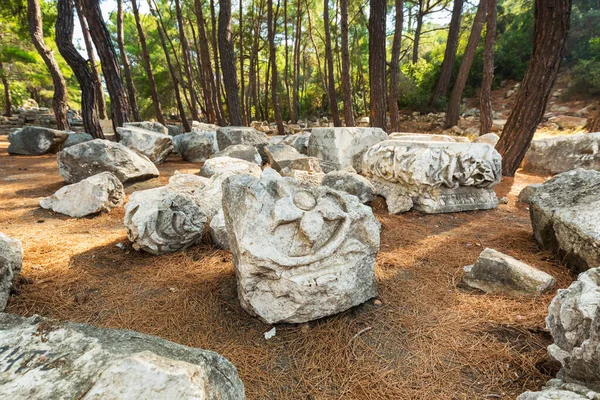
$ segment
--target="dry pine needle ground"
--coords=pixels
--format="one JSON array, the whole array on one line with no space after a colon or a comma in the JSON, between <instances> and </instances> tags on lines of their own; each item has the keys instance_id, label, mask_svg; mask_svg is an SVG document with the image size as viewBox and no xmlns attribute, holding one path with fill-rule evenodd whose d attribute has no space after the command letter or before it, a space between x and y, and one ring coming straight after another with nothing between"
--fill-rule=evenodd
<instances>
[{"instance_id":1,"label":"dry pine needle ground","mask_svg":"<svg viewBox=\"0 0 600 400\"><path fill-rule=\"evenodd\" d=\"M271 328L245 313L237 303L235 278L230 254L206 243L177 254L154 256L134 251L128 243L122 222L123 208L93 218L71 219L39 208L39 198L50 195L64 184L58 173L55 156L29 157L7 156L6 136L0 138L0 231L23 241L25 256L23 270L6 311L27 316L36 314L103 327L133 329L186 345L216 351L230 360L238 369L249 399L511 399L528 389L536 390L557 371L545 348L551 342L543 320L555 291L536 299L517 299L483 294L461 287L462 266L472 264L484 247L497 249L554 275L560 288L568 285L574 277L550 255L539 250L533 240L526 206L515 200L521 187L544 179L523 175L504 180L497 188L498 197L507 196L509 203L491 211L428 215L412 212L399 216L387 214L377 204L373 205L382 226L382 244L376 266L381 304L372 301L341 314L298 326L278 325L276 337L266 342L262 334ZM165 184L176 169L196 173L200 167L174 159L160 166L162 177L128 187L127 193ZM125 244L124 251L115 245L119 242Z\"/></svg>"}]
</instances>

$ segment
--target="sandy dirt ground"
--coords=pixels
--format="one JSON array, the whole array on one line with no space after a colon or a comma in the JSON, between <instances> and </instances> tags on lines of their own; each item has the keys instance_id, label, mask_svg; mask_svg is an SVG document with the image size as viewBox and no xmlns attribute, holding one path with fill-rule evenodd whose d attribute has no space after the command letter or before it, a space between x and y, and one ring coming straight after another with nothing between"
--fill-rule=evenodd
<instances>
[{"instance_id":1,"label":"sandy dirt ground","mask_svg":"<svg viewBox=\"0 0 600 400\"><path fill-rule=\"evenodd\" d=\"M39 208L39 200L63 186L54 155L31 157L7 155L7 136L0 136L0 231L23 241L25 254L23 270L16 283L7 312L28 316L35 314L104 327L132 329L190 346L213 350L228 358L237 368L250 399L511 399L528 389L538 389L557 372L557 366L547 354L546 347L552 341L544 326L547 307L558 288L565 287L574 279L567 269L548 253L540 251L533 240L527 206L516 201L519 191L529 183L542 182L545 178L519 174L513 179L504 179L495 191L509 201L494 210L437 215L410 212L402 215L388 215L381 201L372 205L382 225L381 249L376 263L380 297L341 314L300 325L278 325L276 337L267 341L262 334L272 328L245 313L237 301L235 276L230 253L215 248L207 238L204 243L177 254L154 256L132 250L123 225L124 207L91 218L73 219ZM464 266L473 263L485 246L499 250L552 274L559 281L556 288L542 297L516 299L469 290L461 282ZM200 165L184 162L174 155L160 168L161 177L126 187L127 192L164 185L175 170L197 173Z\"/></svg>"}]
</instances>

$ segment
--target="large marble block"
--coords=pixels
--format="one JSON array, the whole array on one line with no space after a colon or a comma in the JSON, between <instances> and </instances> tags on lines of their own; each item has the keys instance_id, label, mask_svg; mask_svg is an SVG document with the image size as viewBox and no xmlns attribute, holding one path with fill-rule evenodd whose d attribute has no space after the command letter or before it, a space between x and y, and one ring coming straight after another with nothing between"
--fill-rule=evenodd
<instances>
[{"instance_id":1,"label":"large marble block","mask_svg":"<svg viewBox=\"0 0 600 400\"><path fill-rule=\"evenodd\" d=\"M308 155L319 159L322 168L325 173L335 170L341 170L348 167L353 167L359 174L361 171L363 154L372 146L378 143L388 139L388 135L380 128L350 128L343 127L339 128L313 128L308 143Z\"/></svg>"},{"instance_id":2,"label":"large marble block","mask_svg":"<svg viewBox=\"0 0 600 400\"><path fill-rule=\"evenodd\" d=\"M594 170L600 170L600 132L595 132L533 140L527 152L523 161L523 171L547 175L550 174L556 174L580 168Z\"/></svg>"},{"instance_id":3,"label":"large marble block","mask_svg":"<svg viewBox=\"0 0 600 400\"><path fill-rule=\"evenodd\" d=\"M357 197L323 186L314 187L302 184L291 178L283 178L274 172L258 178L247 175L238 175L228 178L223 184L223 212L238 283L238 295L243 309L269 323L301 323L341 312L362 303L376 295L375 260L379 249L380 227L370 208L360 203Z\"/></svg>"},{"instance_id":4,"label":"large marble block","mask_svg":"<svg viewBox=\"0 0 600 400\"><path fill-rule=\"evenodd\" d=\"M390 213L405 212L412 208L427 213L438 213L490 209L498 207L498 200L493 189L501 180L501 156L488 144L387 140L373 146L363 155L362 173L369 178L375 187L378 194L385 197Z\"/></svg>"}]
</instances>

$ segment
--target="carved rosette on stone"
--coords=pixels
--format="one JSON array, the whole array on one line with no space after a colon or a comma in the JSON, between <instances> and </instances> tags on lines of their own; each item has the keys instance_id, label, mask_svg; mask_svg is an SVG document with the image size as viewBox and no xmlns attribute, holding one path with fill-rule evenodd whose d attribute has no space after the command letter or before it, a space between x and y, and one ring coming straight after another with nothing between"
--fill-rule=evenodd
<instances>
[{"instance_id":1,"label":"carved rosette on stone","mask_svg":"<svg viewBox=\"0 0 600 400\"><path fill-rule=\"evenodd\" d=\"M195 200L192 195L178 191L168 187L161 187L132 193L125 207L124 223L128 236L135 250L143 250L149 253L158 255L182 250L194 244L201 239L207 219L205 214Z\"/></svg>"},{"instance_id":2,"label":"carved rosette on stone","mask_svg":"<svg viewBox=\"0 0 600 400\"><path fill-rule=\"evenodd\" d=\"M265 177L259 179L245 174L227 178L223 185L223 211L237 277L239 299L244 309L268 323L301 323L337 313L362 303L376 295L375 259L379 249L380 226L369 207L362 205L356 197L327 187L303 185L291 178Z\"/></svg>"},{"instance_id":3,"label":"carved rosette on stone","mask_svg":"<svg viewBox=\"0 0 600 400\"><path fill-rule=\"evenodd\" d=\"M406 212L412 208L427 213L440 213L487 209L498 207L498 200L493 189L501 180L501 156L488 144L440 142L428 142L393 140L388 140L372 146L364 155L362 171L372 182L378 194L385 197L390 213Z\"/></svg>"}]
</instances>

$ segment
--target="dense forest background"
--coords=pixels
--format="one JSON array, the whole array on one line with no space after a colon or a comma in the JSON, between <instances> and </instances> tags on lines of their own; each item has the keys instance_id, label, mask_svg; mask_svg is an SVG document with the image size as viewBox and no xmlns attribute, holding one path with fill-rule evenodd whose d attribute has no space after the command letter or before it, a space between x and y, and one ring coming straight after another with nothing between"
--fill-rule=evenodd
<instances>
[{"instance_id":1,"label":"dense forest background","mask_svg":"<svg viewBox=\"0 0 600 400\"><path fill-rule=\"evenodd\" d=\"M245 121L258 120L274 120L273 83L284 120L330 115L328 96L328 72L324 3L318 0L280 0L272 2L273 36L278 81L273 82L270 58L268 15L270 3L265 0L242 0L232 4L232 26L237 78ZM144 5L138 4L140 21L147 46L148 55L163 113L176 119L178 113L175 92L179 92L189 113L191 95L199 96L200 112L205 111L202 87L202 45L207 45L220 107L226 107L224 81L218 62L217 25L219 2L208 0L149 0ZM401 110L421 111L444 110L447 104L447 94L431 101L444 56L453 1L445 0L400 1L403 13L398 90L398 104ZM53 89L52 80L44 63L31 42L27 20L27 2L23 0L0 0L0 76L4 85L10 85L13 106L21 106L30 97L43 106L51 107ZM598 0L574 0L572 18L562 70L569 75L570 85L564 96L600 95L600 6ZM534 23L533 2L524 0L498 0L495 51L494 88L506 80L522 80L531 54ZM369 115L369 1L347 0L349 50L352 106L355 116ZM119 60L123 60L122 48L126 53L141 119L157 118L132 4L128 0L123 5L123 43L119 43L117 1L107 23ZM67 83L69 107L79 110L81 100L77 79L58 51L54 40L58 6L54 0L41 0L44 38L47 46L52 49ZM342 110L342 30L340 0L328 2L329 25L337 108ZM453 68L453 77L457 73L471 30L478 2L463 2L457 53ZM485 27L481 36L463 96L476 95L482 80ZM386 49L388 67L390 62L396 24L395 2L388 2L386 22ZM85 55L85 42L75 43ZM1 96L0 104L3 110L7 97ZM183 41L187 41L188 52L184 52ZM199 20L206 32L199 32ZM169 70L169 62L173 66L175 77ZM177 17L183 22L180 31ZM103 100L110 102L106 92Z\"/></svg>"}]
</instances>

